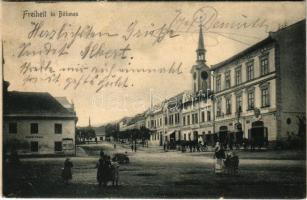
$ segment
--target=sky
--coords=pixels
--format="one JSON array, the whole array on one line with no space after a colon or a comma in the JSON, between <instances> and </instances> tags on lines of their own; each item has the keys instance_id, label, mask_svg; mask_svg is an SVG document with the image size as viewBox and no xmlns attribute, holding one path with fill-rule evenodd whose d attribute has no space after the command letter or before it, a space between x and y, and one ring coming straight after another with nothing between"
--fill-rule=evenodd
<instances>
[{"instance_id":1,"label":"sky","mask_svg":"<svg viewBox=\"0 0 307 200\"><path fill-rule=\"evenodd\" d=\"M201 3L168 2L142 3L138 2L130 3L125 2L111 3L63 3L51 4L15 3L3 2L3 47L5 63L3 71L5 80L10 82L9 90L26 91L48 92L54 96L65 96L74 103L78 119L78 126L86 126L90 116L92 125L99 125L119 119L125 116L132 116L149 108L152 98L154 103L158 103L183 91L192 89L190 70L195 63L199 27L202 23L205 43L207 65L211 66L224 60L267 37L270 31L275 31L281 26L290 25L305 18L305 2L299 2L254 2L238 3L219 2ZM64 89L65 83L56 84L39 81L35 83L25 82L27 75L21 73L22 65L26 62L31 62L32 66L38 66L49 60L56 71L65 66L98 66L110 69L112 65L123 66L129 69L134 68L149 69L174 66L180 66L181 74L137 73L131 73L126 76L129 80L129 87L124 88L112 87L103 88L97 92L97 87L86 85L79 85L75 90L71 87ZM32 52L43 48L49 41L53 48L60 48L67 40L57 40L35 37L29 38L33 24L43 22L42 29L59 31L63 24L72 25L67 30L76 30L80 26L92 25L94 29L116 34L114 37L105 37L90 39L83 38L76 39L69 50L68 55L61 56L49 55L19 56L22 44L30 42ZM105 49L121 49L129 46L124 59L119 56L108 58L101 56L82 59L82 53L91 42L99 44L103 43ZM24 12L34 12L36 11L55 12L58 16L58 11L65 11L71 13L78 13L78 16L53 17L24 17ZM150 37L150 31L164 27L163 31L175 31L166 33L160 42L156 37ZM77 80L81 73L62 71L60 76ZM48 72L31 74L44 78ZM123 36L128 37L133 30L135 35L126 40ZM244 24L249 27L243 29Z\"/></svg>"}]
</instances>

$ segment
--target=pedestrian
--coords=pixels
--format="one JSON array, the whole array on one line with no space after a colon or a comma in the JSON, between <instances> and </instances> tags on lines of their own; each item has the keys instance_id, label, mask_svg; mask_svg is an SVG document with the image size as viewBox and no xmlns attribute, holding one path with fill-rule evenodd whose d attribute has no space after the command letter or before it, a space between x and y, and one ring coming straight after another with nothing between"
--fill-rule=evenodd
<instances>
[{"instance_id":1,"label":"pedestrian","mask_svg":"<svg viewBox=\"0 0 307 200\"><path fill-rule=\"evenodd\" d=\"M135 153L137 150L137 145L135 143L134 148Z\"/></svg>"},{"instance_id":2,"label":"pedestrian","mask_svg":"<svg viewBox=\"0 0 307 200\"><path fill-rule=\"evenodd\" d=\"M119 178L119 168L120 166L118 162L112 162L111 168L112 170L112 185L117 187L118 186Z\"/></svg>"},{"instance_id":3,"label":"pedestrian","mask_svg":"<svg viewBox=\"0 0 307 200\"><path fill-rule=\"evenodd\" d=\"M103 151L101 149L100 153L100 157L97 164L96 163L97 173L96 179L97 177L97 181L99 184L99 186L101 186L103 181L103 175L105 174L103 174L105 163L105 156Z\"/></svg>"},{"instance_id":4,"label":"pedestrian","mask_svg":"<svg viewBox=\"0 0 307 200\"><path fill-rule=\"evenodd\" d=\"M133 153L134 148L133 144L131 144L131 149Z\"/></svg>"},{"instance_id":5,"label":"pedestrian","mask_svg":"<svg viewBox=\"0 0 307 200\"><path fill-rule=\"evenodd\" d=\"M71 181L72 177L72 170L71 172L73 165L69 158L66 158L65 162L64 163L64 167L62 171L62 177L64 181L65 184L68 184L69 182L70 179Z\"/></svg>"},{"instance_id":6,"label":"pedestrian","mask_svg":"<svg viewBox=\"0 0 307 200\"><path fill-rule=\"evenodd\" d=\"M197 152L200 152L201 142L200 140L197 145Z\"/></svg>"},{"instance_id":7,"label":"pedestrian","mask_svg":"<svg viewBox=\"0 0 307 200\"><path fill-rule=\"evenodd\" d=\"M116 149L116 144L114 143L113 147L114 145L114 149Z\"/></svg>"},{"instance_id":8,"label":"pedestrian","mask_svg":"<svg viewBox=\"0 0 307 200\"><path fill-rule=\"evenodd\" d=\"M215 148L214 159L215 157L215 165L214 169L216 174L220 174L223 173L224 168L223 163L223 159L225 159L225 152L223 148L223 144L222 146L219 142L217 142Z\"/></svg>"}]
</instances>

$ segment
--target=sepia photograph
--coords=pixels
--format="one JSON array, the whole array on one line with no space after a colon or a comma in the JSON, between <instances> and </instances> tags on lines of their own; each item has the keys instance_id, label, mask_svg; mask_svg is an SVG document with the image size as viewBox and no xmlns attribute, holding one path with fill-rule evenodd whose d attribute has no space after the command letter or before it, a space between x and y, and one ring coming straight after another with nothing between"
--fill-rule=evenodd
<instances>
[{"instance_id":1,"label":"sepia photograph","mask_svg":"<svg viewBox=\"0 0 307 200\"><path fill-rule=\"evenodd\" d=\"M2 11L2 34L1 45L2 67L2 194L4 198L69 198L218 199L306 199L306 24L305 1L287 2L53 2L5 2L1 3Z\"/></svg>"}]
</instances>

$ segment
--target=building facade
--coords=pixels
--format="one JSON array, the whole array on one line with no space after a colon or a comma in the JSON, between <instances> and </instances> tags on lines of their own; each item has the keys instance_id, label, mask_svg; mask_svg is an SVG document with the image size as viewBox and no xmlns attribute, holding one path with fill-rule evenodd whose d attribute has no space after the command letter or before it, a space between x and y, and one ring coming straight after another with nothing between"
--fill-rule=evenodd
<instances>
[{"instance_id":1,"label":"building facade","mask_svg":"<svg viewBox=\"0 0 307 200\"><path fill-rule=\"evenodd\" d=\"M240 123L243 131L244 137L249 138L249 132L254 121L262 122L268 141L286 140L290 133L294 135L298 133L298 118L305 115L306 106L305 101L306 70L305 55L305 20L271 33L268 37L254 45L228 59L211 67L214 77L215 108L216 112L215 123L215 131L225 130L234 131L236 123Z\"/></svg>"},{"instance_id":2,"label":"building facade","mask_svg":"<svg viewBox=\"0 0 307 200\"><path fill-rule=\"evenodd\" d=\"M291 135L297 135L299 130L299 119L305 118L306 102L306 93L305 89L306 81L305 38L305 19L292 25L270 33L268 37L233 56L219 63L208 67L206 60L206 52L202 30L200 26L199 40L196 52L196 62L191 69L192 84L191 91L186 91L164 101L148 110L144 116L146 128L152 129L151 144L161 145L167 142L184 140L189 141L205 141L213 146L217 140L224 140L241 141L245 138L251 140L253 130L260 130L266 141L273 144L277 141L285 140Z\"/></svg>"},{"instance_id":3,"label":"building facade","mask_svg":"<svg viewBox=\"0 0 307 200\"><path fill-rule=\"evenodd\" d=\"M44 155L48 154L69 155L75 155L75 130L77 119L75 111L67 109L64 106L48 93L30 92L26 92L8 91L9 82L4 82L4 87L3 96L4 100L3 113L3 144L5 153L9 153L13 149L17 150L18 153L22 155Z\"/></svg>"}]
</instances>

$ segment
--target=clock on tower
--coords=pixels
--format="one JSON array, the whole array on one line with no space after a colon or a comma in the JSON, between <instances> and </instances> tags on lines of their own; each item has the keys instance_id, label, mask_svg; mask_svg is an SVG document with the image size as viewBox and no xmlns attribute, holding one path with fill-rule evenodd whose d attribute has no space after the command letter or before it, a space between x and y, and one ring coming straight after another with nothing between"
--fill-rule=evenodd
<instances>
[{"instance_id":1,"label":"clock on tower","mask_svg":"<svg viewBox=\"0 0 307 200\"><path fill-rule=\"evenodd\" d=\"M192 67L191 71L193 78L193 92L195 93L199 93L200 91L205 92L211 89L211 82L210 69L206 64L205 55L206 51L204 45L204 40L202 30L202 25L200 25L199 38L198 43L198 47L196 51L197 58L196 59L196 64Z\"/></svg>"}]
</instances>

